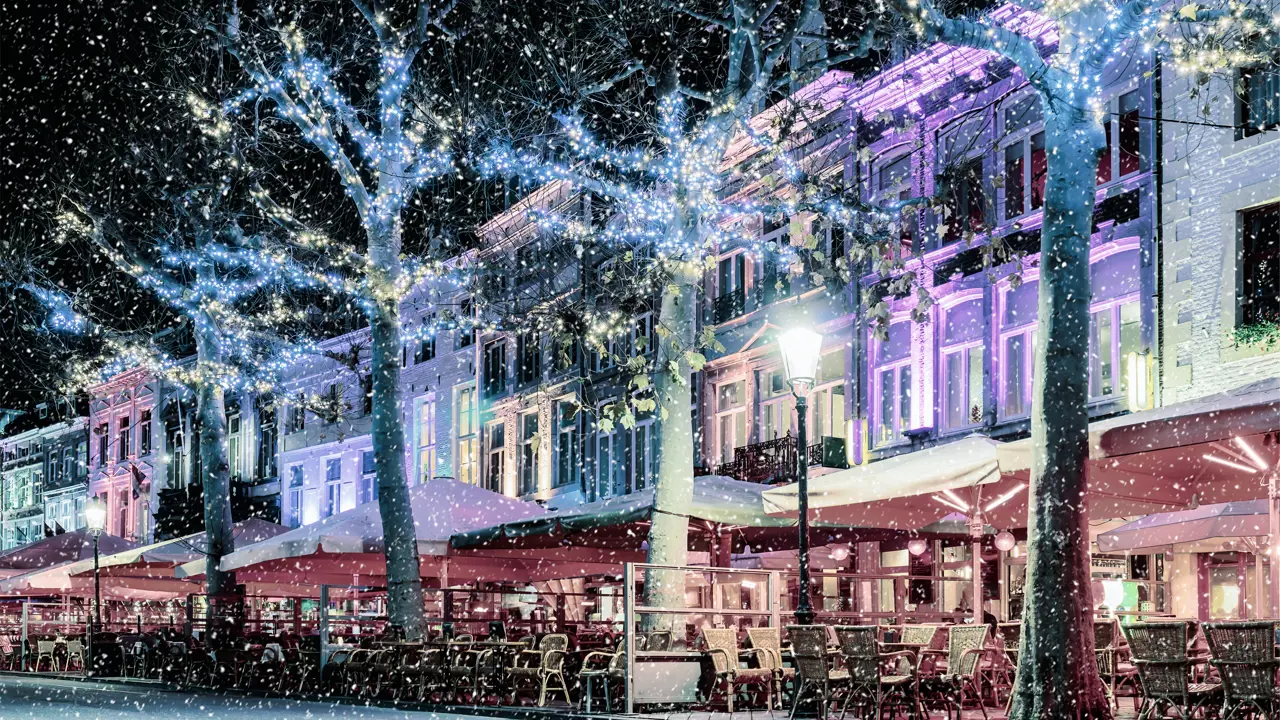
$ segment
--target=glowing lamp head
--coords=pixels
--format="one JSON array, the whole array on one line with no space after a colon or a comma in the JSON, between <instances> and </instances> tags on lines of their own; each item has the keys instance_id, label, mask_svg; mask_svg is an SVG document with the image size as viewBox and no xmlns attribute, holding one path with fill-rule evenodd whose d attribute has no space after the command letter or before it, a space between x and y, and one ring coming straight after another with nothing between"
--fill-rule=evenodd
<instances>
[{"instance_id":1,"label":"glowing lamp head","mask_svg":"<svg viewBox=\"0 0 1280 720\"><path fill-rule=\"evenodd\" d=\"M995 536L994 541L995 547L1002 552L1009 552L1016 546L1017 542L1013 534L1007 531L1002 531Z\"/></svg>"},{"instance_id":2,"label":"glowing lamp head","mask_svg":"<svg viewBox=\"0 0 1280 720\"><path fill-rule=\"evenodd\" d=\"M842 546L837 546L832 549L830 555L833 560L837 562L842 562L848 558L850 553L849 547L841 545Z\"/></svg>"},{"instance_id":3,"label":"glowing lamp head","mask_svg":"<svg viewBox=\"0 0 1280 720\"><path fill-rule=\"evenodd\" d=\"M926 551L928 547L928 541L922 538L914 538L908 541L908 550L910 554L917 557L923 555Z\"/></svg>"},{"instance_id":4,"label":"glowing lamp head","mask_svg":"<svg viewBox=\"0 0 1280 720\"><path fill-rule=\"evenodd\" d=\"M84 514L87 528L90 534L96 537L104 531L106 523L107 511L106 503L99 497L95 497L90 498L86 504Z\"/></svg>"},{"instance_id":5,"label":"glowing lamp head","mask_svg":"<svg viewBox=\"0 0 1280 720\"><path fill-rule=\"evenodd\" d=\"M822 336L813 330L802 328L795 328L782 334L778 340L783 358L786 377L796 396L805 396L816 380L822 342Z\"/></svg>"}]
</instances>

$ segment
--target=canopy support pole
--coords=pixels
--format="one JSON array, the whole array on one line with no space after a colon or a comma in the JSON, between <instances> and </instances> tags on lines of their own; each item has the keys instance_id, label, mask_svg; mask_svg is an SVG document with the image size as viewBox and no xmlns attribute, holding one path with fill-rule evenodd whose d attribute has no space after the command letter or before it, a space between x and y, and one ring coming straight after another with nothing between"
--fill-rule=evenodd
<instances>
[{"instance_id":1,"label":"canopy support pole","mask_svg":"<svg viewBox=\"0 0 1280 720\"><path fill-rule=\"evenodd\" d=\"M1280 464L1272 468L1269 478L1269 497L1268 501L1269 521L1269 545L1270 617L1274 619L1280 619Z\"/></svg>"},{"instance_id":2,"label":"canopy support pole","mask_svg":"<svg viewBox=\"0 0 1280 720\"><path fill-rule=\"evenodd\" d=\"M969 528L972 545L972 580L973 586L972 609L975 625L982 625L983 617L982 588L982 573L981 561L983 529L984 524L980 510L974 514L969 523Z\"/></svg>"}]
</instances>

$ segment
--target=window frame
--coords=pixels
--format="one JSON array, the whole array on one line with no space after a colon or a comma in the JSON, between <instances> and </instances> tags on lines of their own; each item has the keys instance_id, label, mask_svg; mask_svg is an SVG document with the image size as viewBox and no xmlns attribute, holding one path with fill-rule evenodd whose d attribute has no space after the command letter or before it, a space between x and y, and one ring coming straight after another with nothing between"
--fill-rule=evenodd
<instances>
[{"instance_id":1,"label":"window frame","mask_svg":"<svg viewBox=\"0 0 1280 720\"><path fill-rule=\"evenodd\" d=\"M917 380L913 321L907 314L891 318L890 326L907 324L908 350L905 356L893 360L881 361L880 354L884 343L874 337L874 333L868 330L872 361L868 369L869 423L872 447L890 447L908 442L905 431L911 429L916 409L912 391ZM884 427L883 420L883 398L882 375L887 372L892 372L894 389L893 418L888 437L882 438L881 431ZM908 374L908 395L905 399L908 407L908 414L904 421L902 411L904 399L901 395L904 368Z\"/></svg>"},{"instance_id":2,"label":"window frame","mask_svg":"<svg viewBox=\"0 0 1280 720\"><path fill-rule=\"evenodd\" d=\"M998 174L1004 178L1003 187L999 188L998 196L1001 222L1013 222L1042 210L1044 201L1044 184L1040 190L1040 206L1034 204L1035 179L1033 175L1034 140L1037 135L1045 142L1044 112L1037 95L1033 92L1024 92L1006 100L998 106L999 140L996 144ZM1008 150L1019 144L1022 149L1020 186L1021 206L1016 214L1010 214L1009 203ZM1009 113L1015 105L1033 97L1033 104L1039 107L1039 118L1011 132L1007 130L1009 122ZM1047 183L1047 146L1043 151L1045 155L1046 170L1044 183Z\"/></svg>"},{"instance_id":3,"label":"window frame","mask_svg":"<svg viewBox=\"0 0 1280 720\"><path fill-rule=\"evenodd\" d=\"M457 430L454 444L455 454L455 475L457 480L466 484L479 485L481 481L478 456L479 438L479 400L473 382L454 388L454 426ZM464 411L463 402L464 397L469 397L468 407Z\"/></svg>"},{"instance_id":4,"label":"window frame","mask_svg":"<svg viewBox=\"0 0 1280 720\"><path fill-rule=\"evenodd\" d=\"M416 470L416 483L425 484L434 478L437 465L438 429L436 419L437 405L434 393L415 399L414 416L414 454Z\"/></svg>"},{"instance_id":5,"label":"window frame","mask_svg":"<svg viewBox=\"0 0 1280 720\"><path fill-rule=\"evenodd\" d=\"M1006 326L1004 321L1008 302L1007 295L1014 290L1006 277L997 283L997 303L995 329L997 345L994 353L998 367L997 416L1000 421L1007 421L1023 419L1030 417L1034 388L1034 360L1038 337L1038 303L1036 318ZM1019 401L1024 405L1017 412L1011 413L1007 410L1009 379L1008 340L1015 336L1023 336L1024 340L1021 348L1024 377L1020 378L1020 392ZM1036 281L1038 294L1039 270L1024 271L1021 286Z\"/></svg>"}]
</instances>

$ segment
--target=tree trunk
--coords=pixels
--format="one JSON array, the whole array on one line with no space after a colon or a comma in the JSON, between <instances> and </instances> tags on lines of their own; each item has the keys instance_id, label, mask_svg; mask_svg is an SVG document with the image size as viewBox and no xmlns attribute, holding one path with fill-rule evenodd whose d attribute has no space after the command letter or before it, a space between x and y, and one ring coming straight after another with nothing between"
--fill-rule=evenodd
<instances>
[{"instance_id":1,"label":"tree trunk","mask_svg":"<svg viewBox=\"0 0 1280 720\"><path fill-rule=\"evenodd\" d=\"M1103 142L1102 130L1088 114L1086 101L1068 103L1058 97L1052 103L1046 98L1046 148L1048 163L1040 262L1038 345L1035 350L1032 438L1034 450L1030 494L1026 597L1017 683L1011 717L1020 720L1048 718L1111 718L1111 710L1099 677L1095 657L1086 498L1088 475L1088 420L1087 415L1090 282L1089 257L1097 156Z\"/></svg>"},{"instance_id":2,"label":"tree trunk","mask_svg":"<svg viewBox=\"0 0 1280 720\"><path fill-rule=\"evenodd\" d=\"M415 528L405 470L405 437L401 414L401 337L398 301L391 299L379 301L371 319L372 433L379 511L383 526L390 624L402 629L408 640L421 640L425 629L424 605ZM396 231L375 232L370 231L370 258L382 276L373 278L374 286L393 280L399 271L399 237Z\"/></svg>"},{"instance_id":3,"label":"tree trunk","mask_svg":"<svg viewBox=\"0 0 1280 720\"><path fill-rule=\"evenodd\" d=\"M665 565L687 565L688 521L687 512L693 501L693 473L694 439L688 371L689 365L683 354L695 347L698 269L694 263L676 263L677 268L663 293L658 321L667 335L659 334L655 383L658 406L658 439L661 450L654 496L654 505L648 539L647 563ZM652 571L646 572L645 603L651 606L684 607L684 575L682 571ZM645 618L643 624L647 628L671 628L682 616L666 615ZM679 376L672 374L671 367L677 367Z\"/></svg>"},{"instance_id":4,"label":"tree trunk","mask_svg":"<svg viewBox=\"0 0 1280 720\"><path fill-rule=\"evenodd\" d=\"M203 493L204 520L206 535L206 592L210 595L220 595L232 592L235 586L235 575L220 568L221 559L233 549L233 539L230 494L229 464L226 443L226 423L224 390L213 382L203 382L198 388L198 412L200 420L199 447ZM222 359L220 340L217 329L207 315L201 315L196 322L197 361L202 366L220 363Z\"/></svg>"}]
</instances>

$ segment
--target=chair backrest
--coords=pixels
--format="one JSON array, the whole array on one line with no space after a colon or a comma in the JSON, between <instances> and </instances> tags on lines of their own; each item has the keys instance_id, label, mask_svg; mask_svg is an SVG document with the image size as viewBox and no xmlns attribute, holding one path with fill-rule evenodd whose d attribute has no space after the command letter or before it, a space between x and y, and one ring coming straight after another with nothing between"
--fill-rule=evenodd
<instances>
[{"instance_id":1,"label":"chair backrest","mask_svg":"<svg viewBox=\"0 0 1280 720\"><path fill-rule=\"evenodd\" d=\"M780 634L777 628L767 627L747 628L747 640L749 647L763 650L761 664L771 669L781 669L781 649Z\"/></svg>"},{"instance_id":2,"label":"chair backrest","mask_svg":"<svg viewBox=\"0 0 1280 720\"><path fill-rule=\"evenodd\" d=\"M37 640L37 646L38 654L53 654L55 647L55 642L53 641Z\"/></svg>"},{"instance_id":3,"label":"chair backrest","mask_svg":"<svg viewBox=\"0 0 1280 720\"><path fill-rule=\"evenodd\" d=\"M904 625L902 629L901 638L901 642L905 643L916 644L926 647L931 643L938 629L938 625L919 624L921 625Z\"/></svg>"},{"instance_id":4,"label":"chair backrest","mask_svg":"<svg viewBox=\"0 0 1280 720\"><path fill-rule=\"evenodd\" d=\"M878 628L872 624L864 626L837 626L835 630L840 643L840 647L845 667L854 683L859 685L879 682L880 672L879 646L877 640Z\"/></svg>"},{"instance_id":5,"label":"chair backrest","mask_svg":"<svg viewBox=\"0 0 1280 720\"><path fill-rule=\"evenodd\" d=\"M68 654L74 654L81 653L83 646L80 640L72 640L67 642L67 648Z\"/></svg>"},{"instance_id":6,"label":"chair backrest","mask_svg":"<svg viewBox=\"0 0 1280 720\"><path fill-rule=\"evenodd\" d=\"M976 653L965 654L967 650L980 649L985 645L990 627L984 623L974 625L955 625L950 628L948 646L948 668L951 673L966 676L973 675L977 667L980 655Z\"/></svg>"},{"instance_id":7,"label":"chair backrest","mask_svg":"<svg viewBox=\"0 0 1280 720\"><path fill-rule=\"evenodd\" d=\"M716 673L726 672L736 665L738 652L737 643L737 632L733 629L703 627L702 632L704 641L708 650L717 650L723 652L714 652L710 654Z\"/></svg>"},{"instance_id":8,"label":"chair backrest","mask_svg":"<svg viewBox=\"0 0 1280 720\"><path fill-rule=\"evenodd\" d=\"M1021 632L1022 627L1021 623L999 623L998 630L1006 649L1015 650L1019 648Z\"/></svg>"},{"instance_id":9,"label":"chair backrest","mask_svg":"<svg viewBox=\"0 0 1280 720\"><path fill-rule=\"evenodd\" d=\"M1274 683L1276 661L1273 654L1274 623L1267 621L1247 621L1249 622L1205 623L1203 627L1211 653L1212 663L1222 677L1225 692L1230 699L1263 701L1269 699Z\"/></svg>"},{"instance_id":10,"label":"chair backrest","mask_svg":"<svg viewBox=\"0 0 1280 720\"><path fill-rule=\"evenodd\" d=\"M1143 686L1148 695L1155 696L1184 695L1187 689L1186 644L1187 623L1180 621L1162 621L1158 622L1136 622L1123 626L1122 630L1128 640L1132 657L1138 667Z\"/></svg>"},{"instance_id":11,"label":"chair backrest","mask_svg":"<svg viewBox=\"0 0 1280 720\"><path fill-rule=\"evenodd\" d=\"M548 634L542 637L539 642L538 649L543 652L552 651L567 651L569 646L569 639L567 634Z\"/></svg>"},{"instance_id":12,"label":"chair backrest","mask_svg":"<svg viewBox=\"0 0 1280 720\"><path fill-rule=\"evenodd\" d=\"M823 625L788 625L787 630L791 643L791 651L798 675L804 680L826 682L828 675L828 668L826 662L826 631Z\"/></svg>"},{"instance_id":13,"label":"chair backrest","mask_svg":"<svg viewBox=\"0 0 1280 720\"><path fill-rule=\"evenodd\" d=\"M1113 647L1115 644L1115 621L1111 619L1105 620L1095 620L1093 624L1095 648L1100 649Z\"/></svg>"},{"instance_id":14,"label":"chair backrest","mask_svg":"<svg viewBox=\"0 0 1280 720\"><path fill-rule=\"evenodd\" d=\"M672 643L672 632L668 630L651 631L648 635L646 650L655 651L667 651L671 649Z\"/></svg>"}]
</instances>

